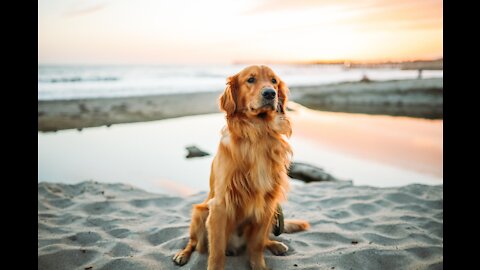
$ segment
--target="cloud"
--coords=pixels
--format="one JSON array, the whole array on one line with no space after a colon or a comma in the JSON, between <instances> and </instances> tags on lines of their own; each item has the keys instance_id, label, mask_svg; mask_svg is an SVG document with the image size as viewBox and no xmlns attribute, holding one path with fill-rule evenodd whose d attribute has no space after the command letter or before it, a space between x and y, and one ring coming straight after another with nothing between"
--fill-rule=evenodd
<instances>
[{"instance_id":1,"label":"cloud","mask_svg":"<svg viewBox=\"0 0 480 270\"><path fill-rule=\"evenodd\" d=\"M376 16L380 13L384 15L387 20L392 15L397 18L401 17L406 19L429 18L437 18L442 16L442 0L406 0L402 1L392 0L369 0L365 1L351 0L337 1L339 0L267 0L261 2L244 12L245 15L259 14L277 12L302 12L308 10L318 10L334 8L332 11L340 13L347 12L351 12L368 16L372 14Z\"/></svg>"}]
</instances>

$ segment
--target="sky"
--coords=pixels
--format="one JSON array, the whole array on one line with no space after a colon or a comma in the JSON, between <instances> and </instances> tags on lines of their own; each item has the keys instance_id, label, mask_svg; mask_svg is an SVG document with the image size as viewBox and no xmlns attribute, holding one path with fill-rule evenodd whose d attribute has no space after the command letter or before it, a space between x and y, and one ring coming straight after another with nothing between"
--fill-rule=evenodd
<instances>
[{"instance_id":1,"label":"sky","mask_svg":"<svg viewBox=\"0 0 480 270\"><path fill-rule=\"evenodd\" d=\"M38 0L38 64L220 64L256 62L260 61L265 63L327 61L345 60L354 61L404 61L443 58L443 2L439 0L249 0L240 1L230 0L205 0L199 1L171 0Z\"/></svg>"}]
</instances>

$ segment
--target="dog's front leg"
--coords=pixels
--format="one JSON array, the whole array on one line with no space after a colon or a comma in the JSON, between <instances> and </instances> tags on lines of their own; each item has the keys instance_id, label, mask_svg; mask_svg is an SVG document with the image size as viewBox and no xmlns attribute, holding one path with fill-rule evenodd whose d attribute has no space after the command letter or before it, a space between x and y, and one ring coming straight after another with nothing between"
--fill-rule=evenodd
<instances>
[{"instance_id":1,"label":"dog's front leg","mask_svg":"<svg viewBox=\"0 0 480 270\"><path fill-rule=\"evenodd\" d=\"M209 204L210 210L208 218L206 222L207 229L208 233L209 253L208 260L208 270L224 269L225 261L226 257L225 255L227 242L228 232L226 231L232 231L227 228L228 220L224 202L216 201L214 198Z\"/></svg>"},{"instance_id":2,"label":"dog's front leg","mask_svg":"<svg viewBox=\"0 0 480 270\"><path fill-rule=\"evenodd\" d=\"M249 254L250 260L250 265L252 270L262 270L269 269L266 265L263 252L268 242L268 236L272 228L271 223L272 217L273 219L273 214L266 214L266 217L263 222L259 222L249 227L247 231L247 249Z\"/></svg>"}]
</instances>

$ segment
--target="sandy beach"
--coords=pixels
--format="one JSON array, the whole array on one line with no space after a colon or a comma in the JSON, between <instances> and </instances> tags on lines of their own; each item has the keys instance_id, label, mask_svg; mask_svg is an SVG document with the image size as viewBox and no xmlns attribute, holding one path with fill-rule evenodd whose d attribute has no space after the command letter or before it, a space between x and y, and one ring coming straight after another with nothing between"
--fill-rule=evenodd
<instances>
[{"instance_id":1,"label":"sandy beach","mask_svg":"<svg viewBox=\"0 0 480 270\"><path fill-rule=\"evenodd\" d=\"M173 265L172 256L187 242L191 205L203 200L208 189L209 166L218 145L219 132L225 121L216 104L219 92L190 94L174 94L125 98L100 98L80 100L38 101L38 269L206 269L207 255L195 253L184 268ZM273 269L443 269L443 160L442 79L361 83L357 82L291 89L291 100L297 100L288 104L294 132L290 142L294 150L293 160L324 168L336 178L349 181L305 183L292 179L288 202L283 204L285 217L307 219L312 226L310 231L276 237L290 248L286 256L277 257L265 250L267 265ZM227 258L227 269L248 269L246 254ZM211 155L186 160L186 147L196 145ZM336 107L320 111L309 109L301 103L317 108L311 101L314 97ZM335 110L350 112L348 108L359 108L366 104L374 111L355 110L356 115ZM395 113L410 108L413 115ZM416 114L415 107L422 107L422 113Z\"/></svg>"},{"instance_id":2,"label":"sandy beach","mask_svg":"<svg viewBox=\"0 0 480 270\"><path fill-rule=\"evenodd\" d=\"M292 187L288 202L283 204L286 219L300 217L309 221L312 227L309 231L293 234L283 234L276 238L288 246L289 250L285 256L274 256L269 251L265 251L267 265L273 269L443 269L443 187L416 184L395 188L377 188L365 186L354 186L348 181L313 183ZM125 184L108 184L89 181L71 185L43 182L38 184L38 269L205 269L207 258L205 254L194 253L189 263L182 268L173 265L172 256L187 242L191 205L204 199L206 191L186 197L153 194ZM246 254L228 258L226 269L248 269Z\"/></svg>"}]
</instances>

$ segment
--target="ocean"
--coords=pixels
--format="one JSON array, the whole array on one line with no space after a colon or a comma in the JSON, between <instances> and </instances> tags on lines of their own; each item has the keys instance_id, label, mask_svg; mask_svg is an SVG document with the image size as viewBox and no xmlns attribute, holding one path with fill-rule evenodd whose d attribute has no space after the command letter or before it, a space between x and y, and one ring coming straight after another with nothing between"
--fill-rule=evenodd
<instances>
[{"instance_id":1,"label":"ocean","mask_svg":"<svg viewBox=\"0 0 480 270\"><path fill-rule=\"evenodd\" d=\"M174 93L220 91L224 89L227 77L235 74L247 65L231 65L98 65L94 66L84 65L38 65L38 100L62 100L86 98L101 98L152 95ZM347 68L343 65L269 65L290 87L316 85L349 81L359 81L364 75L373 80L415 79L418 75L418 70L403 70L391 68ZM443 77L443 70L426 70L421 73L423 78Z\"/></svg>"}]
</instances>

